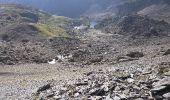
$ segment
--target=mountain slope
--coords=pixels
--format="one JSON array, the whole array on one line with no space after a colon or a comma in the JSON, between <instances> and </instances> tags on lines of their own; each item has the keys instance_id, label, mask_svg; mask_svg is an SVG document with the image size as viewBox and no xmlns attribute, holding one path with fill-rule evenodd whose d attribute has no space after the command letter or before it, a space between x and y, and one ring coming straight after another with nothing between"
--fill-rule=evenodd
<instances>
[{"instance_id":1,"label":"mountain slope","mask_svg":"<svg viewBox=\"0 0 170 100\"><path fill-rule=\"evenodd\" d=\"M147 16L154 19L159 20L163 20L169 23L170 23L170 12L169 14L170 10L170 5L168 4L156 4L149 6L145 8L138 12L137 11L138 14L143 16Z\"/></svg>"},{"instance_id":2,"label":"mountain slope","mask_svg":"<svg viewBox=\"0 0 170 100\"><path fill-rule=\"evenodd\" d=\"M139 37L143 36L143 37L160 36L168 36L170 33L170 24L164 21L159 21L151 19L147 17L144 17L136 15L130 15L132 16L127 16L121 17L111 18L104 20L97 25L96 28L101 29L103 29L105 32L115 34L119 34L130 37Z\"/></svg>"},{"instance_id":3,"label":"mountain slope","mask_svg":"<svg viewBox=\"0 0 170 100\"><path fill-rule=\"evenodd\" d=\"M0 26L1 31L0 34L2 35L13 34L13 36L16 31L18 35L19 34L22 35L26 33L30 33L30 37L32 33L34 33L39 36L36 37L41 37L45 36L50 37L59 37L57 36L63 37L68 36L65 29L68 27L71 22L71 20L70 18L55 16L47 15L49 14L39 11L39 10L26 7L25 7L18 5L0 5L0 15L1 13ZM27 28L24 28L24 26L27 27ZM23 38L19 38L17 39L21 39ZM23 25L23 26L21 25L22 23ZM28 28L29 26L31 28ZM43 31L42 29L43 27ZM6 35L5 37L7 37ZM33 37L34 39L34 36Z\"/></svg>"},{"instance_id":4,"label":"mountain slope","mask_svg":"<svg viewBox=\"0 0 170 100\"><path fill-rule=\"evenodd\" d=\"M72 19L66 17L58 16L53 16L39 10L27 7L24 7L20 5L2 5L4 4L0 5L0 36L0 64L10 64L31 63L47 63L48 60L56 58L57 55L54 55L54 53L57 54L64 51L60 50L66 48L68 53L71 48L75 48L79 42L79 40L78 39L70 38L69 34L65 31L69 28L72 21ZM71 47L66 47L69 45Z\"/></svg>"}]
</instances>

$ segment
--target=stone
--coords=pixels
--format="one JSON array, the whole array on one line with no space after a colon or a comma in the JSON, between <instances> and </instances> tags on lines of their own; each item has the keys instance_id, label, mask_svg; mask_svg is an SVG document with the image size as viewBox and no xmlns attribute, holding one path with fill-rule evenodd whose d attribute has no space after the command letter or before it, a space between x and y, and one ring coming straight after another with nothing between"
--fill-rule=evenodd
<instances>
[{"instance_id":1,"label":"stone","mask_svg":"<svg viewBox=\"0 0 170 100\"><path fill-rule=\"evenodd\" d=\"M48 89L52 87L50 86L52 85L49 84L45 85L41 87L37 90L37 93L39 93Z\"/></svg>"},{"instance_id":2,"label":"stone","mask_svg":"<svg viewBox=\"0 0 170 100\"><path fill-rule=\"evenodd\" d=\"M134 79L130 78L128 78L127 81L129 83L133 83L134 81Z\"/></svg>"},{"instance_id":3,"label":"stone","mask_svg":"<svg viewBox=\"0 0 170 100\"><path fill-rule=\"evenodd\" d=\"M124 99L126 99L126 95L124 94L120 94L119 96L121 100Z\"/></svg>"},{"instance_id":4,"label":"stone","mask_svg":"<svg viewBox=\"0 0 170 100\"><path fill-rule=\"evenodd\" d=\"M104 85L102 87L106 93L107 91L108 93L109 89L108 86Z\"/></svg>"},{"instance_id":5,"label":"stone","mask_svg":"<svg viewBox=\"0 0 170 100\"><path fill-rule=\"evenodd\" d=\"M121 100L121 98L117 96L116 96L112 99L115 100Z\"/></svg>"},{"instance_id":6,"label":"stone","mask_svg":"<svg viewBox=\"0 0 170 100\"><path fill-rule=\"evenodd\" d=\"M170 70L169 72L165 72L164 75L169 77L170 75Z\"/></svg>"},{"instance_id":7,"label":"stone","mask_svg":"<svg viewBox=\"0 0 170 100\"><path fill-rule=\"evenodd\" d=\"M94 73L94 71L92 71L85 74L87 75L88 76Z\"/></svg>"},{"instance_id":8,"label":"stone","mask_svg":"<svg viewBox=\"0 0 170 100\"><path fill-rule=\"evenodd\" d=\"M74 97L78 97L80 94L79 93L75 93L74 96Z\"/></svg>"},{"instance_id":9,"label":"stone","mask_svg":"<svg viewBox=\"0 0 170 100\"><path fill-rule=\"evenodd\" d=\"M120 89L119 85L118 87L117 85L114 90L117 91L121 90Z\"/></svg>"},{"instance_id":10,"label":"stone","mask_svg":"<svg viewBox=\"0 0 170 100\"><path fill-rule=\"evenodd\" d=\"M97 96L101 96L105 95L106 91L105 93L104 89L98 88L93 88L95 89L91 89L89 92L90 95L95 96L93 95Z\"/></svg>"},{"instance_id":11,"label":"stone","mask_svg":"<svg viewBox=\"0 0 170 100\"><path fill-rule=\"evenodd\" d=\"M86 82L79 82L75 84L77 86L88 85L88 84L87 80Z\"/></svg>"},{"instance_id":12,"label":"stone","mask_svg":"<svg viewBox=\"0 0 170 100\"><path fill-rule=\"evenodd\" d=\"M128 90L130 89L127 89L122 92L127 95L130 91Z\"/></svg>"},{"instance_id":13,"label":"stone","mask_svg":"<svg viewBox=\"0 0 170 100\"><path fill-rule=\"evenodd\" d=\"M108 96L106 96L105 100L113 100L112 97L111 99L109 94Z\"/></svg>"},{"instance_id":14,"label":"stone","mask_svg":"<svg viewBox=\"0 0 170 100\"><path fill-rule=\"evenodd\" d=\"M170 98L170 91L169 93L163 94L163 96L164 98L169 100Z\"/></svg>"},{"instance_id":15,"label":"stone","mask_svg":"<svg viewBox=\"0 0 170 100\"><path fill-rule=\"evenodd\" d=\"M60 100L61 98L61 96L54 96L52 97L56 100Z\"/></svg>"},{"instance_id":16,"label":"stone","mask_svg":"<svg viewBox=\"0 0 170 100\"><path fill-rule=\"evenodd\" d=\"M137 52L130 52L127 54L125 55L132 58L136 58L143 57L145 55L141 52L135 51Z\"/></svg>"},{"instance_id":17,"label":"stone","mask_svg":"<svg viewBox=\"0 0 170 100\"><path fill-rule=\"evenodd\" d=\"M155 83L153 83L153 87L164 86L170 85L170 77L166 77L164 78L159 81Z\"/></svg>"},{"instance_id":18,"label":"stone","mask_svg":"<svg viewBox=\"0 0 170 100\"><path fill-rule=\"evenodd\" d=\"M160 91L166 88L166 86L159 86L154 88L150 91L155 92Z\"/></svg>"},{"instance_id":19,"label":"stone","mask_svg":"<svg viewBox=\"0 0 170 100\"><path fill-rule=\"evenodd\" d=\"M168 51L167 49L163 55L169 55L170 53L170 49L168 49Z\"/></svg>"}]
</instances>

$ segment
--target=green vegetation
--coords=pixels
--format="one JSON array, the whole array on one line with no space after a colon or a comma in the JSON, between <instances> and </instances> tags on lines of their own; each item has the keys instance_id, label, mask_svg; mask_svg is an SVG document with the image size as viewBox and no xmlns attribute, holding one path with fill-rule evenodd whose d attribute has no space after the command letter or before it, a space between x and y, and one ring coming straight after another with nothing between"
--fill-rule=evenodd
<instances>
[{"instance_id":1,"label":"green vegetation","mask_svg":"<svg viewBox=\"0 0 170 100\"><path fill-rule=\"evenodd\" d=\"M4 20L6 25L9 24L9 25L15 23L19 23L30 24L34 25L36 29L40 31L38 32L44 36L49 37L71 37L67 34L66 29L68 29L70 27L72 20L73 19L61 16L49 15L48 13L41 11L40 11L36 9L24 7L17 5L7 5L9 6L3 5L5 8L5 14L8 14L2 19L1 17L2 23Z\"/></svg>"},{"instance_id":2,"label":"green vegetation","mask_svg":"<svg viewBox=\"0 0 170 100\"><path fill-rule=\"evenodd\" d=\"M56 15L51 16L45 13L39 13L39 22L36 24L35 25L38 30L45 36L50 37L69 37L69 35L67 34L65 29L68 27L71 22L71 19L66 17L60 16L54 16Z\"/></svg>"},{"instance_id":3,"label":"green vegetation","mask_svg":"<svg viewBox=\"0 0 170 100\"><path fill-rule=\"evenodd\" d=\"M65 28L66 27L71 23L71 19L66 17L60 16L53 16L48 19L48 23L46 23L53 26L57 26Z\"/></svg>"},{"instance_id":4,"label":"green vegetation","mask_svg":"<svg viewBox=\"0 0 170 100\"><path fill-rule=\"evenodd\" d=\"M69 37L69 36L65 31L64 29L57 26L55 27L44 24L38 23L39 24L35 24L35 27L41 32L43 36L52 37Z\"/></svg>"},{"instance_id":5,"label":"green vegetation","mask_svg":"<svg viewBox=\"0 0 170 100\"><path fill-rule=\"evenodd\" d=\"M160 68L158 74L158 75L162 76L167 72L169 72L170 68L168 67L162 67L164 68Z\"/></svg>"}]
</instances>

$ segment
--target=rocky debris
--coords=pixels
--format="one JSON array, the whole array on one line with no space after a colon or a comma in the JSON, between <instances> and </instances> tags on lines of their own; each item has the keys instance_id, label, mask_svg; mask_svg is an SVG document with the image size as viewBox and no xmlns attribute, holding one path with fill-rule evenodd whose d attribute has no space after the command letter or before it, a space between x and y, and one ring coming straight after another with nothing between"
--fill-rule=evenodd
<instances>
[{"instance_id":1,"label":"rocky debris","mask_svg":"<svg viewBox=\"0 0 170 100\"><path fill-rule=\"evenodd\" d=\"M0 45L0 63L3 64L13 65L13 64L30 63L47 63L48 60L56 57L52 53L53 51L43 45L44 44L38 43L29 43L25 44L17 43L5 43L4 41L3 45Z\"/></svg>"},{"instance_id":2,"label":"rocky debris","mask_svg":"<svg viewBox=\"0 0 170 100\"><path fill-rule=\"evenodd\" d=\"M7 26L3 29L1 29L0 40L7 41L5 42L15 41L19 42L26 41L32 41L43 39L43 38L39 33L37 29L32 25L27 24L23 23L17 23L15 24L14 24Z\"/></svg>"},{"instance_id":3,"label":"rocky debris","mask_svg":"<svg viewBox=\"0 0 170 100\"><path fill-rule=\"evenodd\" d=\"M77 50L73 50L71 54L72 56L73 57L69 58L69 62L76 62L89 65L92 64L98 64L102 63L102 62L104 58L104 53L108 51L109 46L108 46L104 44L98 45L100 44L94 43L93 45L89 44L86 44L86 46L78 48Z\"/></svg>"},{"instance_id":4,"label":"rocky debris","mask_svg":"<svg viewBox=\"0 0 170 100\"><path fill-rule=\"evenodd\" d=\"M153 83L153 89L151 90L152 94L153 97L157 100L163 99L167 100L170 99L170 77L166 77L157 82Z\"/></svg>"},{"instance_id":5,"label":"rocky debris","mask_svg":"<svg viewBox=\"0 0 170 100\"><path fill-rule=\"evenodd\" d=\"M99 71L93 72L89 74L85 77L84 78L75 80L75 81L71 80L65 84L54 89L55 86L51 88L53 88L51 92L52 94L53 92L53 97L50 97L50 98L45 95L49 94L47 92L43 92L44 94L43 96L39 95L42 99L58 98L63 99L84 99L107 100L132 100L136 99L145 100L149 100L153 97L152 96L150 92L152 86L151 85L152 81L148 81L150 80L144 82L141 80L137 80L137 76L129 74L124 75L126 76L119 77L113 74L115 72L109 71L105 71L101 70ZM55 92L55 91L59 91L60 92ZM167 93L166 95L163 96L167 96Z\"/></svg>"},{"instance_id":6,"label":"rocky debris","mask_svg":"<svg viewBox=\"0 0 170 100\"><path fill-rule=\"evenodd\" d=\"M68 54L78 46L80 42L78 40L63 38L54 38L49 40L47 39L39 40L33 41L35 40L21 41L12 41L8 42L2 41L2 43L0 45L0 64L5 64L10 65L26 63L47 63L52 60L54 59L58 60L59 59L58 57L59 53L60 55L64 55L64 57L67 57Z\"/></svg>"},{"instance_id":7,"label":"rocky debris","mask_svg":"<svg viewBox=\"0 0 170 100\"><path fill-rule=\"evenodd\" d=\"M125 16L121 17L111 18L104 20L96 26L96 28L101 29L106 32L108 33L119 34L130 37L134 38L132 39L139 38L143 38L157 36L168 36L168 35L170 31L170 26L167 22L154 20L147 17L145 17L137 15L132 15L128 16Z\"/></svg>"},{"instance_id":8,"label":"rocky debris","mask_svg":"<svg viewBox=\"0 0 170 100\"><path fill-rule=\"evenodd\" d=\"M52 65L56 63L56 60L54 58L52 61L47 61L49 62L47 63Z\"/></svg>"}]
</instances>

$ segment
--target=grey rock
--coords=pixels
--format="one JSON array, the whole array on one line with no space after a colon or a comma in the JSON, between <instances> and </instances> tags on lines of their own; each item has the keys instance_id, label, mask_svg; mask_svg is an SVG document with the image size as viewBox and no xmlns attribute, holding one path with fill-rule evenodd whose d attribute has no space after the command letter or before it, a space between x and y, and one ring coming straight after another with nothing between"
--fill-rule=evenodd
<instances>
[{"instance_id":1,"label":"grey rock","mask_svg":"<svg viewBox=\"0 0 170 100\"><path fill-rule=\"evenodd\" d=\"M54 96L52 97L56 100L59 100L63 97L59 96Z\"/></svg>"},{"instance_id":2,"label":"grey rock","mask_svg":"<svg viewBox=\"0 0 170 100\"><path fill-rule=\"evenodd\" d=\"M170 49L169 49L166 51L165 52L163 55L169 55L170 53Z\"/></svg>"},{"instance_id":3,"label":"grey rock","mask_svg":"<svg viewBox=\"0 0 170 100\"><path fill-rule=\"evenodd\" d=\"M48 84L46 85L45 85L41 87L37 90L37 93L41 93L39 92L44 91L52 87L50 86L52 85Z\"/></svg>"},{"instance_id":4,"label":"grey rock","mask_svg":"<svg viewBox=\"0 0 170 100\"><path fill-rule=\"evenodd\" d=\"M170 98L170 92L163 95L164 98L169 100Z\"/></svg>"},{"instance_id":5,"label":"grey rock","mask_svg":"<svg viewBox=\"0 0 170 100\"><path fill-rule=\"evenodd\" d=\"M134 79L130 78L128 78L127 81L129 83L133 83L134 81Z\"/></svg>"},{"instance_id":6,"label":"grey rock","mask_svg":"<svg viewBox=\"0 0 170 100\"><path fill-rule=\"evenodd\" d=\"M167 86L170 85L170 77L165 77L167 78L164 78L161 80L153 84L153 87L163 86Z\"/></svg>"},{"instance_id":7,"label":"grey rock","mask_svg":"<svg viewBox=\"0 0 170 100\"><path fill-rule=\"evenodd\" d=\"M166 88L166 86L159 86L154 88L150 91L155 92L160 91Z\"/></svg>"},{"instance_id":8,"label":"grey rock","mask_svg":"<svg viewBox=\"0 0 170 100\"><path fill-rule=\"evenodd\" d=\"M105 93L104 89L99 88L95 88L89 91L89 93L90 95L95 96L93 95L97 96L101 96L105 95L106 91Z\"/></svg>"},{"instance_id":9,"label":"grey rock","mask_svg":"<svg viewBox=\"0 0 170 100\"><path fill-rule=\"evenodd\" d=\"M75 93L74 96L74 97L78 97L80 94L79 93Z\"/></svg>"},{"instance_id":10,"label":"grey rock","mask_svg":"<svg viewBox=\"0 0 170 100\"><path fill-rule=\"evenodd\" d=\"M117 96L116 96L112 99L115 100L121 100L121 98Z\"/></svg>"}]
</instances>

